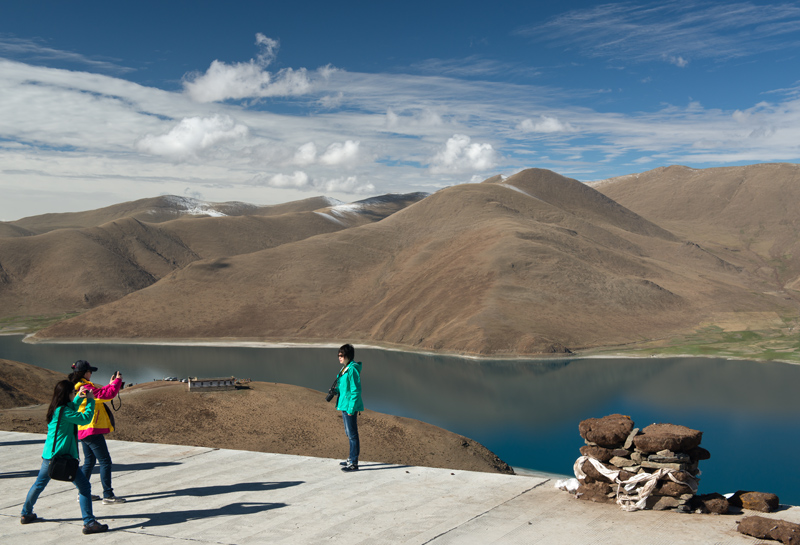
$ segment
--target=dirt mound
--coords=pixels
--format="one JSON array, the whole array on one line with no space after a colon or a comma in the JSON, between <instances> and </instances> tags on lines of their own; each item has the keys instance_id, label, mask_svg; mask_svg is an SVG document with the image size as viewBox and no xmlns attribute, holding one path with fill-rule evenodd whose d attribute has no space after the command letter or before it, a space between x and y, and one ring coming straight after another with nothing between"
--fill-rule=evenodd
<instances>
[{"instance_id":1,"label":"dirt mound","mask_svg":"<svg viewBox=\"0 0 800 545\"><path fill-rule=\"evenodd\" d=\"M23 363L4 359L0 359L0 410L37 404L49 404L52 397L54 385L60 380L66 379L67 375Z\"/></svg>"},{"instance_id":2,"label":"dirt mound","mask_svg":"<svg viewBox=\"0 0 800 545\"><path fill-rule=\"evenodd\" d=\"M115 414L117 428L108 438L129 441L174 444L346 459L349 449L340 413L332 403L326 403L324 393L306 388L276 383L253 382L234 391L190 393L184 383L157 381L124 389L116 403L120 408ZM362 459L376 462L489 472L514 473L509 467L490 451L475 441L426 423L367 410L358 417ZM8 403L15 405L50 402L53 384L65 376L25 364L0 360L0 384L4 385L10 381L20 385L15 398L7 394L4 386L0 393L0 430L46 433L45 416L47 405L8 409Z\"/></svg>"}]
</instances>

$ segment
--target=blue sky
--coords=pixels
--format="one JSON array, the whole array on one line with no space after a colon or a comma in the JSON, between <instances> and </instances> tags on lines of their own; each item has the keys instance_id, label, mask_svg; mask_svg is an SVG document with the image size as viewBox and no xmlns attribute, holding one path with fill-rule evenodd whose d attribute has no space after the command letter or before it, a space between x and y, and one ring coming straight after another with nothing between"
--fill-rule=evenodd
<instances>
[{"instance_id":1,"label":"blue sky","mask_svg":"<svg viewBox=\"0 0 800 545\"><path fill-rule=\"evenodd\" d=\"M272 204L324 194L347 202L379 194L428 191L533 167L544 168L587 182L675 164L704 168L766 162L798 162L800 152L800 2L561 2L557 3L449 1L276 3L272 2L44 2L29 0L0 2L0 220L11 220L39 213L84 210L145 197L172 194L208 200Z\"/></svg>"}]
</instances>

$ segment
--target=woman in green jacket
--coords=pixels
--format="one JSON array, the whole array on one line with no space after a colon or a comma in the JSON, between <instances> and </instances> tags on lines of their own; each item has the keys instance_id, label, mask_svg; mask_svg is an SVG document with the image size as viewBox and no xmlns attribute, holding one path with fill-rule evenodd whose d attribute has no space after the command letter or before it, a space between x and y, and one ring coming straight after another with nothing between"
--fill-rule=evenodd
<instances>
[{"instance_id":1,"label":"woman in green jacket","mask_svg":"<svg viewBox=\"0 0 800 545\"><path fill-rule=\"evenodd\" d=\"M42 464L36 480L30 489L22 509L20 523L26 524L40 520L33 511L33 506L51 479L48 474L51 459L58 455L65 454L78 460L77 437L77 426L90 423L94 414L95 404L94 396L90 390L84 389L73 399L74 391L73 384L67 380L62 380L56 384L51 402L47 412L48 430L42 457ZM93 514L92 508L90 483L81 471L77 471L74 482L79 491L79 501L84 525L83 534L100 533L109 530L107 525L98 523ZM87 401L85 411L82 413L77 410L84 397Z\"/></svg>"},{"instance_id":2,"label":"woman in green jacket","mask_svg":"<svg viewBox=\"0 0 800 545\"><path fill-rule=\"evenodd\" d=\"M361 382L360 378L362 363L354 361L354 346L345 343L339 350L338 355L340 363L343 367L338 380L337 387L339 394L337 409L341 410L346 434L349 441L350 448L348 460L341 463L343 472L358 471L358 459L360 452L360 443L357 422L358 412L365 410L361 396Z\"/></svg>"}]
</instances>

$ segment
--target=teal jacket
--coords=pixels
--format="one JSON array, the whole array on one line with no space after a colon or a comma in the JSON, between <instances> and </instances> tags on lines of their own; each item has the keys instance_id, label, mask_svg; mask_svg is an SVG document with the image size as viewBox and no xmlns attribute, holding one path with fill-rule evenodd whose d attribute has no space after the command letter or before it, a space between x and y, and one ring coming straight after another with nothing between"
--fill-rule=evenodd
<instances>
[{"instance_id":1,"label":"teal jacket","mask_svg":"<svg viewBox=\"0 0 800 545\"><path fill-rule=\"evenodd\" d=\"M361 395L361 382L360 375L362 366L361 362L352 361L347 366L344 372L339 378L337 386L338 387L339 395L337 406L337 410L341 410L351 414L363 411L364 407Z\"/></svg>"},{"instance_id":2,"label":"teal jacket","mask_svg":"<svg viewBox=\"0 0 800 545\"><path fill-rule=\"evenodd\" d=\"M78 409L84 398L77 396L73 400L55 410L52 418L48 425L47 438L44 447L42 458L48 460L55 456L62 454L67 454L73 458L78 458L76 425L88 425L92 420L95 407L94 399L88 399L85 410L82 414ZM58 415L62 414L60 424L58 424ZM56 438L56 429L58 425L58 435Z\"/></svg>"}]
</instances>

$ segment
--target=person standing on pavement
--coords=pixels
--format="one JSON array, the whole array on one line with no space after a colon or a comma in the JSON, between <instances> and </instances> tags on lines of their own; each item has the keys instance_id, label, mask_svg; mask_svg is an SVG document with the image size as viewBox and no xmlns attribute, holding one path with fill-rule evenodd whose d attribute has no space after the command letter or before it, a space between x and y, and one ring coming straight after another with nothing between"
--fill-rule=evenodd
<instances>
[{"instance_id":1,"label":"person standing on pavement","mask_svg":"<svg viewBox=\"0 0 800 545\"><path fill-rule=\"evenodd\" d=\"M112 413L108 408L107 403L117 396L122 384L122 375L118 372L114 373L109 384L101 388L91 382L92 373L99 370L84 360L78 360L72 366L73 371L68 378L74 385L74 389L88 388L94 395L98 406L90 423L79 426L78 436L82 446L84 461L81 470L88 481L96 462L99 466L101 483L103 488L103 495L102 500L104 504L111 504L124 503L126 500L115 495L112 486L111 474L112 470L112 461L109 453L105 435L114 431L114 418ZM86 405L85 401L78 410L83 411ZM93 500L100 500L99 496L94 496Z\"/></svg>"},{"instance_id":2,"label":"person standing on pavement","mask_svg":"<svg viewBox=\"0 0 800 545\"><path fill-rule=\"evenodd\" d=\"M56 384L46 418L48 423L47 437L42 455L42 464L36 480L29 491L21 511L20 524L27 524L43 520L32 511L38 498L51 479L48 472L51 461L54 457L65 454L74 459L78 459L76 426L91 422L95 409L95 401L92 391L86 388L80 390L79 394L73 398L74 392L73 384L67 380L62 380ZM109 525L99 523L93 515L91 499L91 487L89 481L82 472L78 471L73 482L79 491L79 503L84 524L83 533L90 534L106 532ZM84 406L83 412L78 411L78 402L83 402Z\"/></svg>"},{"instance_id":3,"label":"person standing on pavement","mask_svg":"<svg viewBox=\"0 0 800 545\"><path fill-rule=\"evenodd\" d=\"M345 431L349 441L349 456L346 462L341 462L343 472L358 471L358 459L360 452L360 442L357 423L358 413L363 411L364 407L361 394L361 377L362 362L354 362L354 347L350 344L344 344L338 351L339 362L343 367L338 380L337 387L339 394L337 405L337 410L341 410Z\"/></svg>"}]
</instances>

